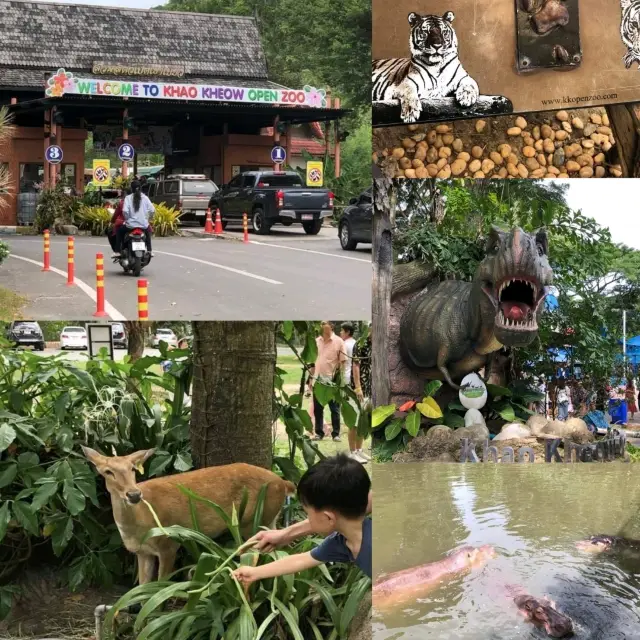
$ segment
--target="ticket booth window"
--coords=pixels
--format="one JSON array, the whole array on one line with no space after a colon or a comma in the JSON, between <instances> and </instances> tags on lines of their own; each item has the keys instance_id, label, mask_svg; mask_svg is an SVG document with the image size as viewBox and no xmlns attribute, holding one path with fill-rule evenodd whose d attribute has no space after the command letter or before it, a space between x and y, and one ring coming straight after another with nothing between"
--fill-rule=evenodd
<instances>
[{"instance_id":1,"label":"ticket booth window","mask_svg":"<svg viewBox=\"0 0 640 640\"><path fill-rule=\"evenodd\" d=\"M41 163L21 163L19 166L20 181L19 179L19 193L33 193L37 192L44 181L44 165Z\"/></svg>"}]
</instances>

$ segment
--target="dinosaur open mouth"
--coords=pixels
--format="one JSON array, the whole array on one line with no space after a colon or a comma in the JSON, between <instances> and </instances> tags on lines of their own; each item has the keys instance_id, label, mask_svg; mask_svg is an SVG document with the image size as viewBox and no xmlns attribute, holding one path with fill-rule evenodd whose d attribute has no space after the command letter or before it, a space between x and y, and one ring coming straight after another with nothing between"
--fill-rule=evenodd
<instances>
[{"instance_id":1,"label":"dinosaur open mouth","mask_svg":"<svg viewBox=\"0 0 640 640\"><path fill-rule=\"evenodd\" d=\"M546 291L540 286L536 280L520 276L506 278L500 281L494 286L486 286L482 288L496 308L496 326L505 329L527 332L537 330L537 322L536 313L541 302L546 295Z\"/></svg>"}]
</instances>

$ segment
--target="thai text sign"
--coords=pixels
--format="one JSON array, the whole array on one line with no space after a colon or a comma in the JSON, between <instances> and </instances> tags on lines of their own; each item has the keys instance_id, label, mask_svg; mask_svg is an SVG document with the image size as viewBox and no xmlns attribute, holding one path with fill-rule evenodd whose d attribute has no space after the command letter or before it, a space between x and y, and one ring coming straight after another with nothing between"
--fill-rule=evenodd
<instances>
[{"instance_id":1,"label":"thai text sign","mask_svg":"<svg viewBox=\"0 0 640 640\"><path fill-rule=\"evenodd\" d=\"M229 102L247 103L280 104L296 106L326 107L325 91L307 86L302 90L255 88L220 85L171 83L161 83L142 81L125 81L89 78L76 78L73 73L60 69L47 81L46 97L60 97L68 95L174 100Z\"/></svg>"},{"instance_id":2,"label":"thai text sign","mask_svg":"<svg viewBox=\"0 0 640 640\"><path fill-rule=\"evenodd\" d=\"M128 76L153 76L182 77L186 74L183 66L171 65L122 65L99 62L93 62L92 73L97 74Z\"/></svg>"},{"instance_id":3,"label":"thai text sign","mask_svg":"<svg viewBox=\"0 0 640 640\"><path fill-rule=\"evenodd\" d=\"M571 463L575 460L577 462L608 461L624 455L626 446L626 438L623 433L594 443L580 444L573 443L568 439L564 439L564 459L558 449L563 442L561 438L555 438L547 439L545 443L545 462ZM475 445L470 439L465 438L461 440L461 462L493 462L512 463L516 461L514 448L508 446L503 448L500 460L497 446L492 446L487 439L482 444L482 458L478 457ZM517 456L518 462L535 462L535 452L530 446L523 446L518 449Z\"/></svg>"}]
</instances>

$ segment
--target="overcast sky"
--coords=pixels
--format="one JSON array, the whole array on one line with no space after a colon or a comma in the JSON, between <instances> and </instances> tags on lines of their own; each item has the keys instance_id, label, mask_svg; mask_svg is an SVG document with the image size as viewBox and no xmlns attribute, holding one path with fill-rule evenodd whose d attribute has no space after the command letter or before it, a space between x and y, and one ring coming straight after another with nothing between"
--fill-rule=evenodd
<instances>
[{"instance_id":1,"label":"overcast sky","mask_svg":"<svg viewBox=\"0 0 640 640\"><path fill-rule=\"evenodd\" d=\"M571 179L562 181L571 184L566 198L569 206L574 209L581 209L583 214L595 219L601 226L608 227L615 243L621 243L634 248L640 250L640 179Z\"/></svg>"},{"instance_id":2,"label":"overcast sky","mask_svg":"<svg viewBox=\"0 0 640 640\"><path fill-rule=\"evenodd\" d=\"M132 8L147 9L163 4L163 0L57 0L69 4L80 4L95 5L108 6ZM46 2L56 0L40 0Z\"/></svg>"}]
</instances>

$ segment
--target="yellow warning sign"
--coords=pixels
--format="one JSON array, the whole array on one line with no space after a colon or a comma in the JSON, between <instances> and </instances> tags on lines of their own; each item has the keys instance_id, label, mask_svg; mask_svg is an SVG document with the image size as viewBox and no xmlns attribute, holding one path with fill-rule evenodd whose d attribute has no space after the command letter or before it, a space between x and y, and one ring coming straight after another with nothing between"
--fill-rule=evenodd
<instances>
[{"instance_id":1,"label":"yellow warning sign","mask_svg":"<svg viewBox=\"0 0 640 640\"><path fill-rule=\"evenodd\" d=\"M93 159L93 174L92 185L99 187L103 187L110 186L111 182L110 165L110 160L106 159Z\"/></svg>"},{"instance_id":2,"label":"yellow warning sign","mask_svg":"<svg viewBox=\"0 0 640 640\"><path fill-rule=\"evenodd\" d=\"M323 162L319 161L308 161L306 164L306 186L321 187L323 186Z\"/></svg>"}]
</instances>

